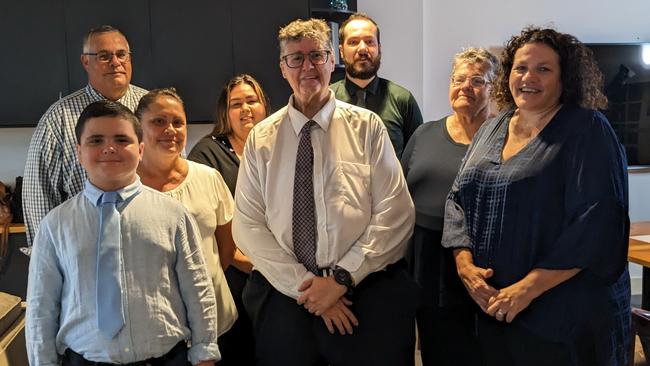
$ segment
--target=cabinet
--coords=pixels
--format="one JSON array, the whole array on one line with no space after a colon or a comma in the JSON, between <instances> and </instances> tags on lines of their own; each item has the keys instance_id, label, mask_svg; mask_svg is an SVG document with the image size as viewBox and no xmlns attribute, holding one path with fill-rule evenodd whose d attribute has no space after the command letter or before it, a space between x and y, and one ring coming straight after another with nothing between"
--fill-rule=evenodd
<instances>
[{"instance_id":1,"label":"cabinet","mask_svg":"<svg viewBox=\"0 0 650 366\"><path fill-rule=\"evenodd\" d=\"M0 42L4 50L0 55L0 127L34 127L42 115L54 101L86 85L87 77L79 59L82 49L82 39L89 28L109 23L126 33L132 50L133 84L149 89L175 85L185 102L189 122L208 122L213 120L216 100L225 82L237 73L249 73L260 80L275 108L286 104L290 91L280 72L278 64L277 32L280 27L297 18L308 18L310 13L309 0L283 0L275 1L251 0L244 4L233 0L188 0L181 3L170 0L115 0L109 4L82 0L23 0L18 2L5 1L0 4Z\"/></svg>"},{"instance_id":2,"label":"cabinet","mask_svg":"<svg viewBox=\"0 0 650 366\"><path fill-rule=\"evenodd\" d=\"M340 53L338 49L339 44L338 37L338 33L341 25L349 16L357 11L357 0L347 0L348 10L335 9L330 6L330 0L312 0L310 6L310 13L312 17L322 19L328 22L332 31L332 43L334 47L334 52L333 57L336 57L336 65L335 70L332 75L331 82L333 83L346 77L343 63L340 59Z\"/></svg>"},{"instance_id":3,"label":"cabinet","mask_svg":"<svg viewBox=\"0 0 650 366\"><path fill-rule=\"evenodd\" d=\"M279 29L295 19L308 17L309 11L309 3L303 0L283 0L281 6L277 1L259 0L249 0L245 3L233 2L232 14L233 48L233 61L235 74L244 73L250 74L258 80L269 97L273 111L286 105L292 90L282 76L279 65L280 53L277 38ZM251 9L263 16L251 17Z\"/></svg>"},{"instance_id":4,"label":"cabinet","mask_svg":"<svg viewBox=\"0 0 650 366\"><path fill-rule=\"evenodd\" d=\"M3 49L0 53L0 125L15 126L34 125L49 105L61 95L67 94L69 89L67 72L69 60L65 52L66 38L63 14L63 6L61 1L35 0L22 0L20 1L3 1L0 5L0 43Z\"/></svg>"}]
</instances>

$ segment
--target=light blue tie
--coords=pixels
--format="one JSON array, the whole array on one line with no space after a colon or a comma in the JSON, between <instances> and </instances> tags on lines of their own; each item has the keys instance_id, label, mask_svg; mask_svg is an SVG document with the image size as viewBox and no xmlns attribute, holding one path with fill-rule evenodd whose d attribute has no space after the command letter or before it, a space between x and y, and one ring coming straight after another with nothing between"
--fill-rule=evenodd
<instances>
[{"instance_id":1,"label":"light blue tie","mask_svg":"<svg viewBox=\"0 0 650 366\"><path fill-rule=\"evenodd\" d=\"M121 238L120 221L120 215L115 204L121 200L120 196L115 192L106 192L102 195L100 211L99 234L97 252L97 277L96 290L97 322L99 330L109 339L113 339L125 323L122 305L120 259L120 242Z\"/></svg>"}]
</instances>

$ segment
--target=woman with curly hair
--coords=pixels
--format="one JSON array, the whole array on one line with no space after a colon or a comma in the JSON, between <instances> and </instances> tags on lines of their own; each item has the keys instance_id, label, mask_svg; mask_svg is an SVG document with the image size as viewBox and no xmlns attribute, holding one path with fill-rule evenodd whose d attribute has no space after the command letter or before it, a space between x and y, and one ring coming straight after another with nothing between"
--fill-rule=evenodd
<instances>
[{"instance_id":1,"label":"woman with curly hair","mask_svg":"<svg viewBox=\"0 0 650 366\"><path fill-rule=\"evenodd\" d=\"M629 227L626 158L606 117L596 110L606 107L606 99L601 91L602 77L589 50L573 36L550 29L526 28L518 35L511 38L502 54L502 67L495 86L497 101L504 112L494 119L485 122L474 138L447 199L442 246L453 249L458 273L470 296L483 310L478 320L478 337L487 365L626 365L630 336L629 297L630 291L626 259Z\"/></svg>"}]
</instances>

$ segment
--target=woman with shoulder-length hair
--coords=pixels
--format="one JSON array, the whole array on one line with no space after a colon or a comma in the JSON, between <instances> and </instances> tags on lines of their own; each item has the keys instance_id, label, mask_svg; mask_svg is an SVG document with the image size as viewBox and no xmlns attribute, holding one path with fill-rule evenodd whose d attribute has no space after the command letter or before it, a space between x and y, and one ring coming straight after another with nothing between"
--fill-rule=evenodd
<instances>
[{"instance_id":1,"label":"woman with shoulder-length hair","mask_svg":"<svg viewBox=\"0 0 650 366\"><path fill-rule=\"evenodd\" d=\"M242 74L234 77L225 84L217 101L215 126L213 131L197 143L188 155L188 159L212 167L221 173L231 193L234 198L238 171L245 141L251 129L270 114L270 103L264 91L258 81L248 74ZM233 349L238 356L233 363L226 363L239 366L255 365L254 341L251 322L244 308L242 300L242 293L247 279L252 269L251 261L237 248L231 266L226 270L225 274L239 313L239 317L229 332L220 338L220 346L224 346L228 349Z\"/></svg>"},{"instance_id":2,"label":"woman with shoulder-length hair","mask_svg":"<svg viewBox=\"0 0 650 366\"><path fill-rule=\"evenodd\" d=\"M495 85L497 102L506 111L483 125L474 138L447 200L442 245L453 249L458 273L470 295L483 311L478 320L478 337L487 365L626 365L630 336L630 287L627 269L627 247L629 228L626 159L622 148L605 116L599 112L608 103L602 92L602 78L590 50L573 36L550 29L526 28L518 35L511 38L502 54L502 69Z\"/></svg>"}]
</instances>

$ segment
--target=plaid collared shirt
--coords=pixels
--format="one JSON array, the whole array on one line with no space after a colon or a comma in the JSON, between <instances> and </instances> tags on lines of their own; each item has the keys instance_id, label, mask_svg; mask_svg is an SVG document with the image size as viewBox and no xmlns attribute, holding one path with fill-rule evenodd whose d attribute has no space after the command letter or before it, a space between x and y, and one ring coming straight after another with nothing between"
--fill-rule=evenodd
<instances>
[{"instance_id":1,"label":"plaid collared shirt","mask_svg":"<svg viewBox=\"0 0 650 366\"><path fill-rule=\"evenodd\" d=\"M49 211L71 197L83 190L86 174L76 158L76 139L74 130L79 116L85 107L93 102L106 99L89 85L55 102L45 113L40 120L32 138L28 152L24 174L23 189L23 207L27 238L27 242L30 247L40 222ZM134 111L140 99L147 91L131 84L126 94L117 101Z\"/></svg>"}]
</instances>

